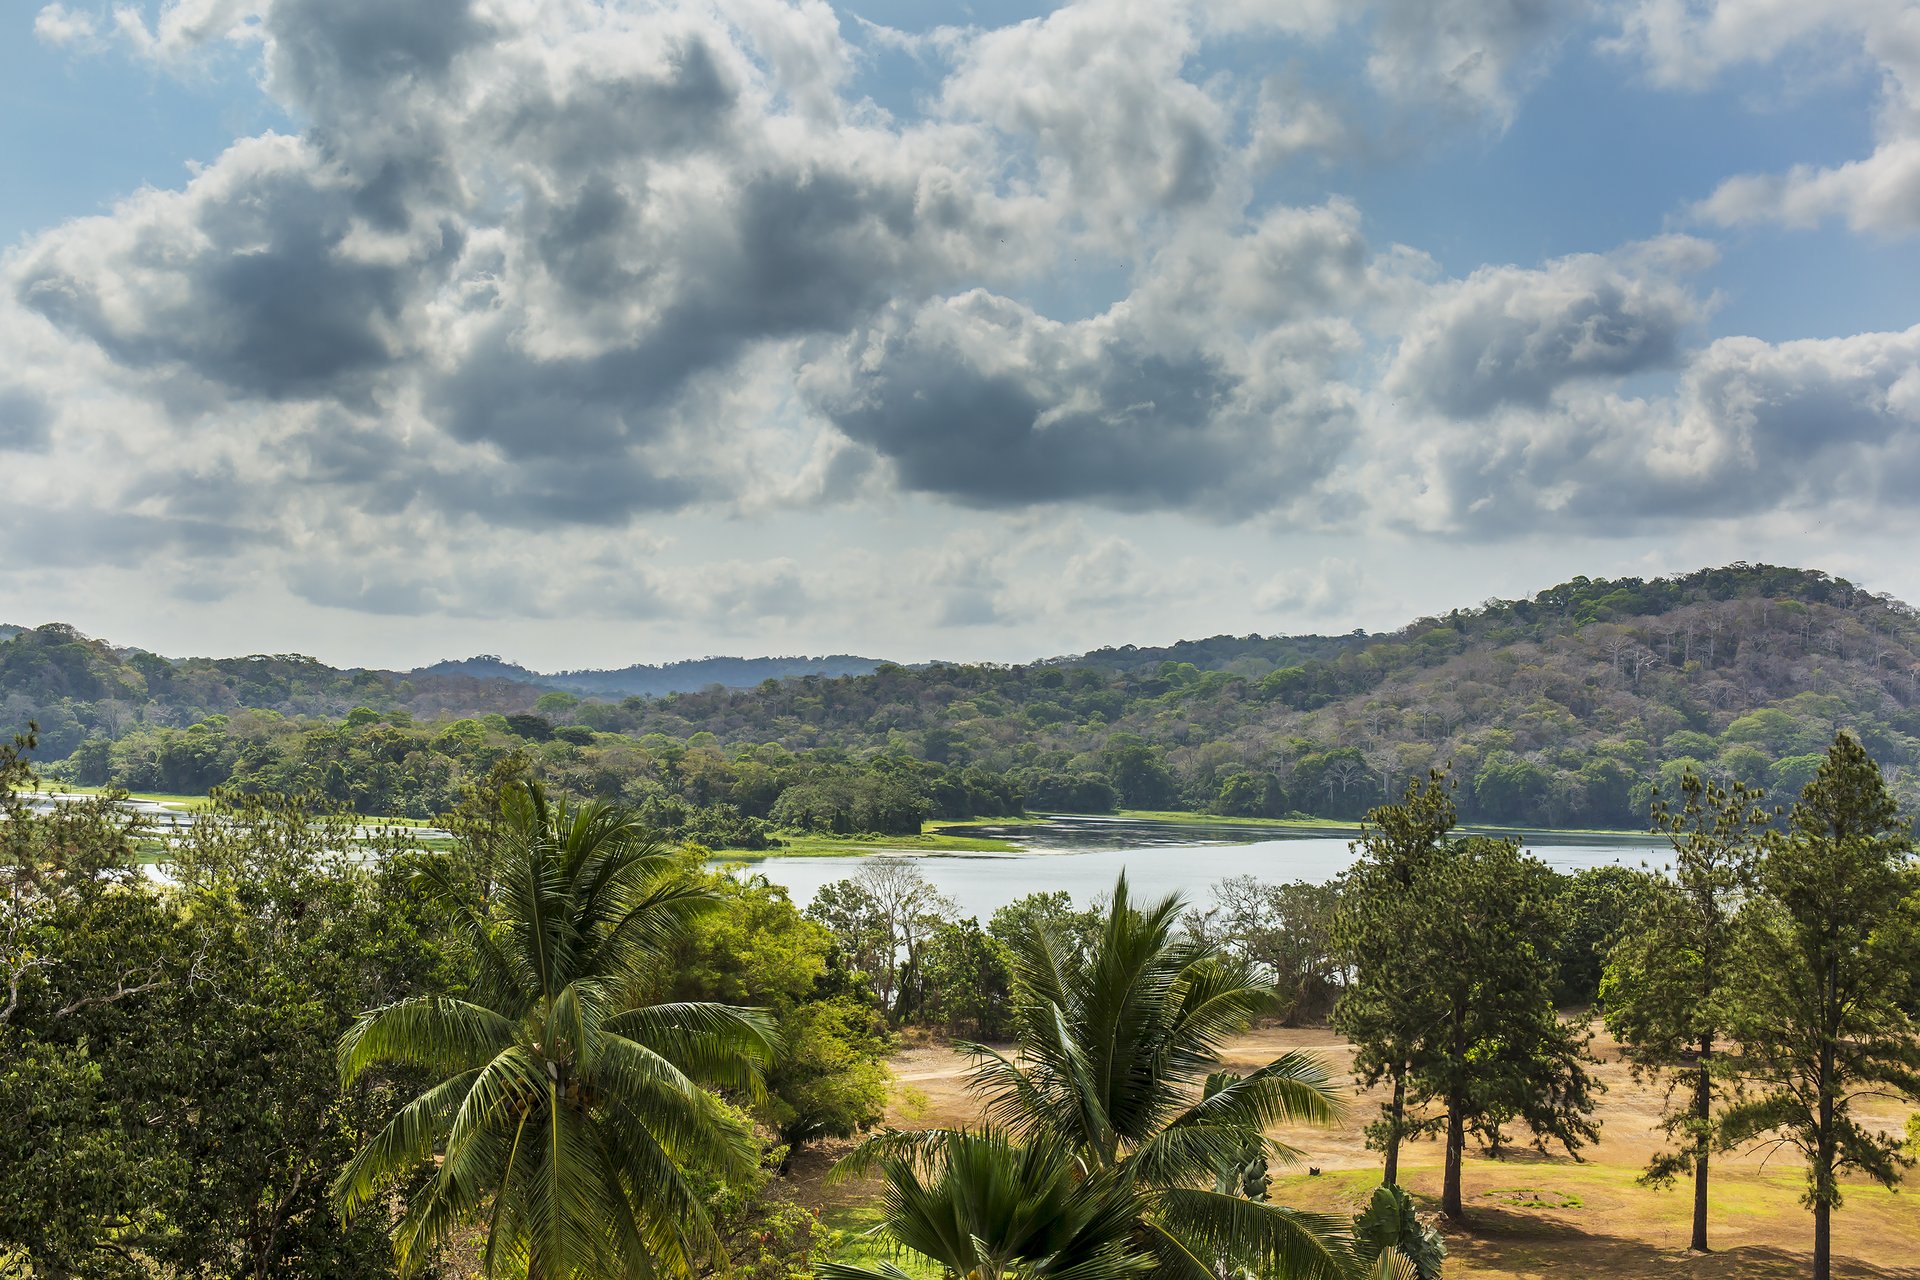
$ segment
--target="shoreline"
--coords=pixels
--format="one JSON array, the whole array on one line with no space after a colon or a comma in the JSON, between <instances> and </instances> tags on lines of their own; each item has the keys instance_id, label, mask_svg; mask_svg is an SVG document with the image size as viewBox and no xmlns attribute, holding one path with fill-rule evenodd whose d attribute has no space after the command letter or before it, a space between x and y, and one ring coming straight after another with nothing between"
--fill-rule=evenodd
<instances>
[{"instance_id":1,"label":"shoreline","mask_svg":"<svg viewBox=\"0 0 1920 1280\"><path fill-rule=\"evenodd\" d=\"M1224 818L1180 811L1125 810L1110 814L1084 814L1050 811L1021 816L926 821L919 836L795 834L783 836L787 844L766 850L712 849L714 861L745 863L780 858L859 857L898 854L998 854L1047 856L1019 839L1018 827L1043 827L1061 820L1092 825L1139 823L1245 832L1245 839L1223 839L1211 842L1226 845L1262 843L1262 832L1285 832L1298 837L1356 838L1362 825L1333 819ZM1465 835L1505 836L1546 846L1593 841L1651 848L1663 847L1665 840L1653 832L1621 829L1519 827L1464 823L1455 829ZM969 835L973 830L994 830L994 836Z\"/></svg>"},{"instance_id":2,"label":"shoreline","mask_svg":"<svg viewBox=\"0 0 1920 1280\"><path fill-rule=\"evenodd\" d=\"M1362 823L1326 818L1231 817L1175 810L1122 810L1105 814L1035 811L1025 815L926 820L919 835L781 833L782 845L762 850L713 848L713 860L743 863L775 858L805 858L899 854L1029 854L1034 848L1019 838L1018 827L1042 827L1060 820L1091 825L1140 823L1244 833L1246 838L1220 840L1226 844L1257 844L1263 832L1308 836L1357 838ZM1463 823L1455 829L1462 834L1504 836L1550 844L1598 840L1658 847L1666 843L1658 834L1644 830L1601 828L1556 828ZM158 792L127 792L125 800L182 816L206 810L209 796ZM368 829L422 830L436 843L447 836L431 819L363 815L358 819ZM53 800L85 798L105 794L108 787L42 784L24 793ZM973 834L990 829L996 834Z\"/></svg>"}]
</instances>

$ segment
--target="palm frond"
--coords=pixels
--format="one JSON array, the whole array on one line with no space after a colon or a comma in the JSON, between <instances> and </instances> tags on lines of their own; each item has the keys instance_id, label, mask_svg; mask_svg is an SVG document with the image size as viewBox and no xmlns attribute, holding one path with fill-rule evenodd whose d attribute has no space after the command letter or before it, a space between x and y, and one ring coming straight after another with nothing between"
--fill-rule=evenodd
<instances>
[{"instance_id":1,"label":"palm frond","mask_svg":"<svg viewBox=\"0 0 1920 1280\"><path fill-rule=\"evenodd\" d=\"M1364 1280L1419 1280L1419 1273L1412 1260L1397 1249L1388 1248L1380 1253L1366 1272Z\"/></svg>"},{"instance_id":2,"label":"palm frond","mask_svg":"<svg viewBox=\"0 0 1920 1280\"><path fill-rule=\"evenodd\" d=\"M814 1274L821 1280L922 1280L892 1263L882 1262L872 1267L865 1267L846 1263L827 1262L816 1265Z\"/></svg>"},{"instance_id":3,"label":"palm frond","mask_svg":"<svg viewBox=\"0 0 1920 1280\"><path fill-rule=\"evenodd\" d=\"M349 1084L374 1065L410 1066L447 1074L477 1069L514 1040L516 1026L498 1012L467 1001L441 996L412 997L365 1013L342 1036L336 1048L336 1062L343 1084Z\"/></svg>"},{"instance_id":4,"label":"palm frond","mask_svg":"<svg viewBox=\"0 0 1920 1280\"><path fill-rule=\"evenodd\" d=\"M430 1156L437 1141L444 1135L477 1073L477 1069L452 1076L403 1106L381 1130L345 1166L332 1184L331 1195L337 1211L348 1218L387 1181L406 1175Z\"/></svg>"},{"instance_id":5,"label":"palm frond","mask_svg":"<svg viewBox=\"0 0 1920 1280\"><path fill-rule=\"evenodd\" d=\"M1286 1124L1331 1124L1342 1120L1345 1110L1342 1094L1323 1060L1305 1052L1291 1051L1198 1101L1170 1123L1169 1129L1190 1125L1227 1125L1256 1130Z\"/></svg>"},{"instance_id":6,"label":"palm frond","mask_svg":"<svg viewBox=\"0 0 1920 1280\"><path fill-rule=\"evenodd\" d=\"M1307 1213L1198 1188L1166 1188L1152 1195L1153 1219L1172 1238L1180 1240L1189 1254L1226 1260L1252 1267L1260 1274L1299 1280L1342 1280L1355 1269L1350 1240L1350 1222L1337 1217Z\"/></svg>"},{"instance_id":7,"label":"palm frond","mask_svg":"<svg viewBox=\"0 0 1920 1280\"><path fill-rule=\"evenodd\" d=\"M606 1030L653 1050L701 1081L739 1088L751 1087L757 1069L773 1060L779 1050L778 1033L772 1016L765 1010L702 1002L674 1002L644 1006L615 1014L606 1020Z\"/></svg>"}]
</instances>

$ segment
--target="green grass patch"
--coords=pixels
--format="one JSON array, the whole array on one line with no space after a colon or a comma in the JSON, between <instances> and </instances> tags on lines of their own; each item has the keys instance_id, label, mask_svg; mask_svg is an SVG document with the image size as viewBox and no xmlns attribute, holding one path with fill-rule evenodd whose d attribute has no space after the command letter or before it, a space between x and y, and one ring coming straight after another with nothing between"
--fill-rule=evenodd
<instances>
[{"instance_id":1,"label":"green grass patch","mask_svg":"<svg viewBox=\"0 0 1920 1280\"><path fill-rule=\"evenodd\" d=\"M154 803L173 810L188 812L206 810L210 805L209 797L204 794L145 792L127 792L126 799ZM32 789L35 794L52 795L96 796L106 794L109 789L102 787L42 782Z\"/></svg>"},{"instance_id":2,"label":"green grass patch","mask_svg":"<svg viewBox=\"0 0 1920 1280\"><path fill-rule=\"evenodd\" d=\"M1662 837L1643 829L1579 828L1550 828L1534 826L1507 826L1495 824L1462 824L1456 829L1463 833L1505 835L1518 837L1535 836L1558 838L1577 837L1595 837L1630 840L1651 845L1665 845Z\"/></svg>"},{"instance_id":3,"label":"green grass patch","mask_svg":"<svg viewBox=\"0 0 1920 1280\"><path fill-rule=\"evenodd\" d=\"M1031 814L1016 816L978 817L967 819L930 819L924 825L927 830L935 833L953 829L984 827L1000 827L1034 823L1042 820Z\"/></svg>"},{"instance_id":4,"label":"green grass patch","mask_svg":"<svg viewBox=\"0 0 1920 1280\"><path fill-rule=\"evenodd\" d=\"M203 812L212 809L212 799L205 794L148 792L125 792L125 799L151 803L180 812ZM391 828L402 829L439 828L437 820L383 815L343 815L368 828ZM34 793L82 796L97 796L106 794L110 788L43 782L33 789Z\"/></svg>"},{"instance_id":5,"label":"green grass patch","mask_svg":"<svg viewBox=\"0 0 1920 1280\"><path fill-rule=\"evenodd\" d=\"M910 1275L933 1278L942 1275L941 1269L918 1255L900 1251L872 1232L882 1219L882 1207L877 1200L821 1210L821 1220L834 1234L826 1255L833 1261L868 1267L890 1262Z\"/></svg>"}]
</instances>

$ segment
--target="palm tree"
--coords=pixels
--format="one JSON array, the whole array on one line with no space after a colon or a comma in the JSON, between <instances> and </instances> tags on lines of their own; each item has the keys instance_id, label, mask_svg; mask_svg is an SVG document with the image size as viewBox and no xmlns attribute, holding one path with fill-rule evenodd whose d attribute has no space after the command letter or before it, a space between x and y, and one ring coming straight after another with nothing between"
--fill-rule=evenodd
<instances>
[{"instance_id":1,"label":"palm tree","mask_svg":"<svg viewBox=\"0 0 1920 1280\"><path fill-rule=\"evenodd\" d=\"M675 872L676 859L655 845L627 813L602 805L550 806L537 785L513 784L501 792L507 844L488 885L473 893L448 856L426 862L420 881L450 913L475 965L470 997L418 996L363 1014L340 1040L341 1079L348 1084L376 1065L416 1068L437 1081L398 1112L337 1177L333 1193L341 1212L350 1214L437 1155L431 1176L411 1198L392 1235L403 1271L416 1267L455 1226L486 1212L485 1274L542 1280L691 1273L702 1259L720 1255L720 1244L687 1174L692 1167L738 1176L758 1161L753 1135L705 1086L755 1090L772 1044L771 1024L761 1012L705 1003L646 1004L643 996L652 967L691 918L718 903Z\"/></svg>"},{"instance_id":2,"label":"palm tree","mask_svg":"<svg viewBox=\"0 0 1920 1280\"><path fill-rule=\"evenodd\" d=\"M881 1207L886 1233L897 1246L933 1260L950 1275L978 1280L1118 1280L1151 1272L1153 1260L1129 1245L1138 1207L1122 1181L1110 1173L1087 1174L1069 1150L1037 1144L1018 1145L990 1130L934 1132L912 1141L868 1143L843 1167L850 1172L877 1168L888 1184ZM890 1263L871 1268L828 1262L817 1269L821 1280L908 1280L908 1274Z\"/></svg>"},{"instance_id":3,"label":"palm tree","mask_svg":"<svg viewBox=\"0 0 1920 1280\"><path fill-rule=\"evenodd\" d=\"M1033 926L1011 939L1015 994L1012 1015L1018 1051L1010 1054L982 1045L962 1046L975 1060L971 1084L982 1100L987 1133L884 1134L857 1163L879 1164L893 1188L885 1229L897 1244L932 1257L956 1276L1001 1274L924 1247L929 1238L904 1211L926 1214L905 1176L929 1171L945 1195L967 1197L972 1207L998 1202L960 1178L954 1155L975 1140L1006 1148L1002 1161L1064 1158L1094 1197L1125 1197L1125 1255L1170 1280L1208 1280L1249 1267L1262 1274L1306 1278L1345 1276L1358 1268L1345 1223L1235 1194L1222 1173L1244 1166L1249 1139L1284 1159L1296 1153L1260 1136L1268 1126L1293 1121L1331 1121L1341 1111L1326 1068L1310 1056L1289 1053L1242 1078L1224 1077L1202 1092L1226 1042L1275 1000L1275 990L1246 964L1177 934L1182 902L1176 895L1136 909L1123 874L1100 931L1084 949L1055 927ZM1019 1259L1004 1275L1054 1276L1047 1254L1027 1257L1009 1223L974 1211L969 1229L988 1254Z\"/></svg>"}]
</instances>

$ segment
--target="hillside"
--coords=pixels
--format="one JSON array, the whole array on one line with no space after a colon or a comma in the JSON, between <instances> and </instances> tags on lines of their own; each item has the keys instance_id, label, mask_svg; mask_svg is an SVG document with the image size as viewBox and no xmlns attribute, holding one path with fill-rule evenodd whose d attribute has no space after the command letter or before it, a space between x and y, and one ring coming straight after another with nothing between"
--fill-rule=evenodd
<instances>
[{"instance_id":1,"label":"hillside","mask_svg":"<svg viewBox=\"0 0 1920 1280\"><path fill-rule=\"evenodd\" d=\"M1022 777L1029 798L1043 805L1066 799L1054 790L1074 778L1104 777L1132 808L1197 807L1224 813L1356 815L1420 771L1449 763L1462 783L1463 810L1478 820L1578 825L1640 825L1652 780L1691 764L1776 790L1796 791L1836 728L1858 731L1910 803L1920 728L1920 622L1909 607L1819 572L1740 565L1654 581L1574 579L1524 600L1500 601L1417 620L1393 634L1346 639L1335 655L1277 666L1259 658L1265 641L1213 644L1215 669L1169 661L1116 674L1079 666L884 668L869 678L685 695L621 709L610 727L677 738L705 730L725 743L770 741L860 751L901 744L924 758L964 762Z\"/></svg>"},{"instance_id":2,"label":"hillside","mask_svg":"<svg viewBox=\"0 0 1920 1280\"><path fill-rule=\"evenodd\" d=\"M871 672L879 662L849 655L749 658L711 657L665 664L543 674L489 655L404 672L337 668L298 654L172 660L135 648L119 648L58 623L32 628L0 625L0 729L16 733L30 720L40 724L43 756L55 758L68 754L89 736L117 737L133 725L189 725L215 715L255 709L299 717L340 717L359 706L425 720L532 711L543 694L556 692L610 699L694 691L715 686L744 687L805 674L837 676Z\"/></svg>"},{"instance_id":3,"label":"hillside","mask_svg":"<svg viewBox=\"0 0 1920 1280\"><path fill-rule=\"evenodd\" d=\"M1653 786L1691 766L1791 794L1837 728L1859 732L1909 808L1920 795L1914 768L1920 745L1920 622L1908 606L1816 571L1737 565L1666 579L1572 580L1524 600L1498 601L1417 620L1391 634L1332 637L1218 637L1160 649L1118 648L1026 665L881 665L867 676L804 676L747 687L606 700L465 674L339 672L299 657L170 662L116 651L60 628L39 628L0 644L0 705L8 720L41 719L49 759L87 745L82 781L291 784L323 777L359 804L428 805L416 791L445 789L517 749L578 790L771 816L798 763L848 777L906 778L936 816L1003 811L1006 795L1039 809L1186 808L1242 816L1355 816L1427 768L1451 764L1468 819L1559 826L1642 826ZM355 780L385 768L379 787Z\"/></svg>"}]
</instances>

